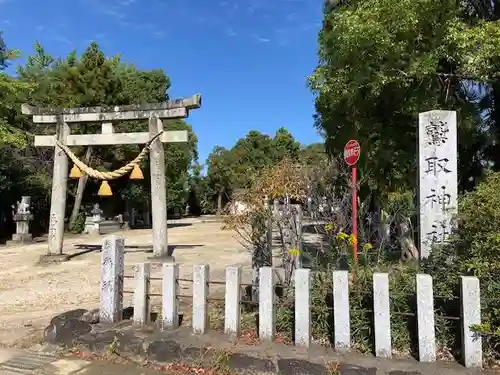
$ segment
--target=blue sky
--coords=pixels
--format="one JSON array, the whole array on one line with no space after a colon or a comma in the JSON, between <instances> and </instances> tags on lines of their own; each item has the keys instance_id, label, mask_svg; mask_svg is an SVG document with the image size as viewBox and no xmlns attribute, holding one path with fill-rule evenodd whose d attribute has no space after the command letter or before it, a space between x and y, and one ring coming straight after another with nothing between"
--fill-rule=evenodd
<instances>
[{"instance_id":1,"label":"blue sky","mask_svg":"<svg viewBox=\"0 0 500 375\"><path fill-rule=\"evenodd\" d=\"M313 126L313 97L306 85L306 77L314 69L316 62L317 33L320 28L323 2L319 0L91 0L0 0L0 29L9 48L20 49L25 56L32 52L33 43L38 39L52 55L61 56L76 48L79 53L93 40L97 41L107 55L122 54L124 60L135 64L141 68L163 68L170 77L173 84L168 94L173 98L203 94L203 107L192 112L188 120L199 138L200 163L204 161L215 145L230 147L250 130L255 129L271 135L281 126L288 128L300 142L305 144L321 140Z\"/></svg>"}]
</instances>

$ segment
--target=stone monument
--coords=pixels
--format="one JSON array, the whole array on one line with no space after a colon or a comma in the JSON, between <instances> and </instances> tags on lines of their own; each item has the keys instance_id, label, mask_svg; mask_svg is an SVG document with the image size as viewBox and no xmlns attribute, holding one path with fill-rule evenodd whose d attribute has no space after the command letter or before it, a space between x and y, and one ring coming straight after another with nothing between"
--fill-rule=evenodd
<instances>
[{"instance_id":1,"label":"stone monument","mask_svg":"<svg viewBox=\"0 0 500 375\"><path fill-rule=\"evenodd\" d=\"M17 202L17 206L12 206L13 210L13 219L16 223L16 233L12 237L12 243L28 243L33 241L32 236L29 232L29 224L33 217L30 211L31 196L22 196L21 201Z\"/></svg>"},{"instance_id":2,"label":"stone monument","mask_svg":"<svg viewBox=\"0 0 500 375\"><path fill-rule=\"evenodd\" d=\"M103 212L98 203L95 203L91 212L92 215L86 217L85 227L84 232L85 234L98 235L100 234L100 225L103 219L102 218L102 214Z\"/></svg>"},{"instance_id":3,"label":"stone monument","mask_svg":"<svg viewBox=\"0 0 500 375\"><path fill-rule=\"evenodd\" d=\"M419 114L419 141L418 145L419 161L419 199L420 221L419 231L420 247L420 258L428 258L433 246L446 244L456 228L455 217L457 210L458 187L457 170L457 123L455 111L435 110Z\"/></svg>"}]
</instances>

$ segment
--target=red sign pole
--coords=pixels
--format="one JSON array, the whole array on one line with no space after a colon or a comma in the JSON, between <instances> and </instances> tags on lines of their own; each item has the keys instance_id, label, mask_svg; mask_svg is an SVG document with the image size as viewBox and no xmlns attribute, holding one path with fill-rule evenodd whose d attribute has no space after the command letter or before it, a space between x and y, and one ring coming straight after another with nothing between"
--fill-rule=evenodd
<instances>
[{"instance_id":1,"label":"red sign pole","mask_svg":"<svg viewBox=\"0 0 500 375\"><path fill-rule=\"evenodd\" d=\"M353 259L356 266L358 263L358 242L357 219L357 169L355 166L359 159L361 150L359 143L355 140L351 140L344 146L344 159L348 166L352 166L351 170L352 174L351 178L352 190L352 227L353 245L352 243L353 251Z\"/></svg>"},{"instance_id":2,"label":"red sign pole","mask_svg":"<svg viewBox=\"0 0 500 375\"><path fill-rule=\"evenodd\" d=\"M355 240L353 242L353 256L354 264L357 265L358 263L358 243L357 220L357 168L352 166L352 225L352 234Z\"/></svg>"}]
</instances>

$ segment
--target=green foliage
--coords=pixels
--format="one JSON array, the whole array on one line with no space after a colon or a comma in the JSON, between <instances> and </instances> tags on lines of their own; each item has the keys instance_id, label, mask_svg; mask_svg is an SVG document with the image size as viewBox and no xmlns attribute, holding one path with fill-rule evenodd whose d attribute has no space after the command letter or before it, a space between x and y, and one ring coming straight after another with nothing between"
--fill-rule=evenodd
<instances>
[{"instance_id":1,"label":"green foliage","mask_svg":"<svg viewBox=\"0 0 500 375\"><path fill-rule=\"evenodd\" d=\"M498 358L500 354L500 336L496 333L500 326L500 310L499 306L500 298L500 262L498 258L500 251L500 197L498 193L498 186L500 186L500 173L496 172L487 174L485 179L471 192L464 195L459 202L459 233L449 247L434 250L428 264L425 265L425 270L437 277L435 284L436 293L450 296L450 292L457 289L457 281L454 275L473 275L480 279L483 325L477 329L485 335L485 352L489 358Z\"/></svg>"},{"instance_id":2,"label":"green foliage","mask_svg":"<svg viewBox=\"0 0 500 375\"><path fill-rule=\"evenodd\" d=\"M309 78L310 87L316 95L316 125L325 136L329 154L341 156L344 144L351 138L359 139L363 149L359 166L360 172L368 175L370 188L385 191L412 188L416 180L415 148L407 146L416 144L418 113L434 109L453 109L459 112L459 168L460 187L469 189L484 170L480 160L491 160L500 168L499 130L500 124L498 91L491 90L490 80L498 78L500 49L498 16L493 15L489 1L459 2L448 0L359 0L343 2L333 10L325 12L323 26L319 34L318 67ZM494 122L485 125L490 118Z\"/></svg>"},{"instance_id":3,"label":"green foliage","mask_svg":"<svg viewBox=\"0 0 500 375\"><path fill-rule=\"evenodd\" d=\"M82 233L85 228L86 215L85 212L79 212L77 219L69 229L70 232L76 234Z\"/></svg>"},{"instance_id":4,"label":"green foliage","mask_svg":"<svg viewBox=\"0 0 500 375\"><path fill-rule=\"evenodd\" d=\"M43 210L47 210L50 194L53 151L49 148L33 148L33 134L54 134L55 128L33 124L28 117L20 114L20 105L24 103L45 107L68 107L137 104L164 101L168 98L167 91L170 86L170 78L161 70L141 70L133 65L122 62L119 56L106 57L97 44L93 42L80 56L75 50L65 57L57 58L47 52L40 43L35 43L33 55L26 57L26 63L17 69L18 77L12 77L0 71L0 165L0 182L5 182L0 188L1 201L8 207L19 199L21 194L32 194L32 202L39 202ZM188 130L189 140L186 144L170 144L166 147L165 158L166 163L169 209L183 208L187 200L190 168L197 159L197 139L190 126L182 120L165 121L164 127L168 130ZM125 206L120 200L126 200L142 209L149 198L149 164L147 159L141 167L146 180L129 184L125 178L113 182L114 195L107 200L110 207L115 207L119 210ZM124 145L112 147L93 147L91 166L98 169L112 170L122 166L134 158L140 151L141 145ZM115 131L147 131L147 124L143 121L132 121L124 123L114 123ZM7 49L0 37L0 70L6 66L9 59L16 56L18 52ZM73 124L72 133L76 134L100 132L99 124ZM82 204L95 203L96 181L89 180ZM86 150L81 147L72 147L73 152L82 157ZM46 230L47 220L43 219L36 223L42 226L41 231ZM40 212L41 217L48 217L48 212ZM69 192L73 192L73 185L70 181ZM67 207L66 212L71 213L71 207Z\"/></svg>"},{"instance_id":5,"label":"green foliage","mask_svg":"<svg viewBox=\"0 0 500 375\"><path fill-rule=\"evenodd\" d=\"M485 275L491 276L492 272L496 272L500 271L500 263L498 259L500 252L500 197L498 193L498 188L500 185L500 173L489 173L486 177L484 181L477 185L476 189L472 192L464 195L461 200L459 208L460 216L460 237L457 244L459 255L465 255L470 262L463 262L464 271L472 272L477 276L481 278Z\"/></svg>"},{"instance_id":6,"label":"green foliage","mask_svg":"<svg viewBox=\"0 0 500 375\"><path fill-rule=\"evenodd\" d=\"M300 149L299 154L299 158L301 162L307 165L314 166L319 165L323 163L327 160L327 156L324 143L314 143Z\"/></svg>"},{"instance_id":7,"label":"green foliage","mask_svg":"<svg viewBox=\"0 0 500 375\"><path fill-rule=\"evenodd\" d=\"M315 341L326 344L332 341L332 270L338 268L340 256L347 254L351 278L349 284L350 296L351 336L354 348L369 354L374 348L373 309L373 275L376 271L389 273L391 321L391 335L395 354L414 354L417 349L416 294L415 277L417 273L427 273L433 277L437 344L440 356L457 356L460 350L460 295L459 290L460 276L471 275L478 277L481 285L482 318L483 324L473 327L484 336L484 349L487 360L497 360L500 356L500 262L497 257L500 250L500 197L497 190L500 185L500 173L491 172L470 192L459 197L458 231L448 246L433 249L431 257L419 265L415 262L392 261L386 257L375 257L368 251L360 250L359 265L354 267L350 248L345 248L350 236L335 229L335 224L329 224L325 227L326 237L330 238L331 246L323 248L323 254L311 263L312 275L312 328ZM293 309L294 293L291 288L279 299L277 325L279 332L291 337L294 317ZM409 194L391 194L386 209L392 211L403 211L411 209ZM358 246L364 249L362 237Z\"/></svg>"},{"instance_id":8,"label":"green foliage","mask_svg":"<svg viewBox=\"0 0 500 375\"><path fill-rule=\"evenodd\" d=\"M389 272L391 323L391 332L393 351L400 355L407 355L415 353L418 344L416 333L417 328L416 313L415 276L418 271L416 266L405 264L399 264L380 263L357 267L353 272L356 277L351 277L349 299L350 306L351 340L353 347L363 353L374 353L373 298L373 272ZM315 342L329 345L333 340L332 275L330 270L314 268L311 291L311 312L312 332ZM439 350L447 352L450 348L455 349L458 343L456 337L459 327L447 317L449 310L444 310L443 306L459 307L453 300L439 296L436 300L436 336ZM292 337L294 313L293 306L293 291L289 290L278 302L277 321L277 331ZM456 310L453 317L457 318L460 311ZM458 275L454 278L458 282Z\"/></svg>"},{"instance_id":9,"label":"green foliage","mask_svg":"<svg viewBox=\"0 0 500 375\"><path fill-rule=\"evenodd\" d=\"M479 22L472 27L464 22L455 20L448 24L447 33L445 40L449 45L449 52L455 61L459 62L461 71L466 76L473 77L479 81L487 81L500 78L500 74L499 69L500 65L498 57L500 54L500 26L499 22L491 22L483 20Z\"/></svg>"},{"instance_id":10,"label":"green foliage","mask_svg":"<svg viewBox=\"0 0 500 375\"><path fill-rule=\"evenodd\" d=\"M440 356L458 355L460 350L459 327L460 305L459 283L461 275L472 275L478 277L481 285L482 317L483 323L474 328L484 336L484 352L488 360L497 360L500 356L500 309L498 305L500 298L500 263L498 259L500 231L500 197L497 192L500 181L500 173L491 173L471 192L460 197L459 206L459 227L449 246L434 249L430 258L419 266L415 263L392 262L384 258L375 259L361 256L359 266L351 268L350 293L350 307L352 340L354 347L365 353L373 351L374 340L373 331L373 319L372 280L374 272L388 272L390 285L391 335L395 352L399 354L415 353L417 347L416 328L416 310L415 277L417 273L427 273L433 277L437 344ZM335 246L328 250L323 260L312 264L313 275L312 298L312 322L313 336L318 342L327 343L332 339L332 287L331 272L335 267L341 252ZM293 290L288 290L279 301L277 325L280 332L291 335L293 324ZM404 207L406 200L403 194L401 198Z\"/></svg>"},{"instance_id":11,"label":"green foliage","mask_svg":"<svg viewBox=\"0 0 500 375\"><path fill-rule=\"evenodd\" d=\"M300 161L307 165L318 165L327 158L324 148L321 144L316 144L305 147L301 147L300 143L296 141L291 133L285 128L281 127L276 132L274 138L256 131L251 131L244 137L238 140L230 150L217 145L207 159L207 186L210 190L211 199L214 203L220 194L224 204L228 200L232 193L241 189L249 189L264 169L274 166L285 159L292 161Z\"/></svg>"}]
</instances>

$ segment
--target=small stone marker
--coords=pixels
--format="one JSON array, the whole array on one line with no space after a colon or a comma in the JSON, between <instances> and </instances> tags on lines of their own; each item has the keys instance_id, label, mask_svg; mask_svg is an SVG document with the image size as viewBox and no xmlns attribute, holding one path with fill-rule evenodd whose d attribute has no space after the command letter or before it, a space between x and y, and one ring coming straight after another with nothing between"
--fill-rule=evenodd
<instances>
[{"instance_id":1,"label":"small stone marker","mask_svg":"<svg viewBox=\"0 0 500 375\"><path fill-rule=\"evenodd\" d=\"M113 235L105 238L103 244L101 262L101 284L100 307L100 322L107 323L114 323L122 320L123 302L123 287L124 265L124 247L125 249L124 239Z\"/></svg>"},{"instance_id":2,"label":"small stone marker","mask_svg":"<svg viewBox=\"0 0 500 375\"><path fill-rule=\"evenodd\" d=\"M420 224L419 232L420 242L420 258L427 258L433 246L447 243L456 226L453 218L457 211L458 184L457 175L457 129L456 112L436 110L419 114L419 190Z\"/></svg>"},{"instance_id":3,"label":"small stone marker","mask_svg":"<svg viewBox=\"0 0 500 375\"><path fill-rule=\"evenodd\" d=\"M88 217L86 217L84 232L85 233L93 235L99 235L100 233L100 225L103 220L102 218L102 214L103 212L98 203L95 203L91 212L92 216Z\"/></svg>"},{"instance_id":4,"label":"small stone marker","mask_svg":"<svg viewBox=\"0 0 500 375\"><path fill-rule=\"evenodd\" d=\"M13 205L13 219L16 223L16 233L12 237L12 243L28 243L32 241L32 236L29 232L29 224L33 217L30 210L31 196L23 196L20 202L18 202L15 211Z\"/></svg>"}]
</instances>

